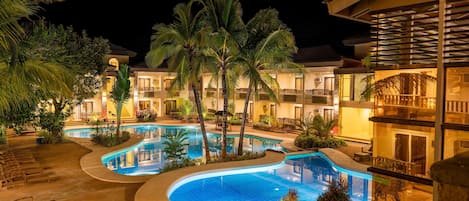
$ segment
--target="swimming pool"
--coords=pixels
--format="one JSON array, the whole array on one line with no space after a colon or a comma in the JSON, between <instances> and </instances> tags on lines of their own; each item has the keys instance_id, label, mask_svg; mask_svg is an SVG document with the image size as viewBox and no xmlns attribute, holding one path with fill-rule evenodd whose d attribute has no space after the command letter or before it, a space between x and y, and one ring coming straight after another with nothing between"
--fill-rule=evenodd
<instances>
[{"instance_id":1,"label":"swimming pool","mask_svg":"<svg viewBox=\"0 0 469 201\"><path fill-rule=\"evenodd\" d=\"M289 189L295 189L298 193L299 201L307 201L316 200L318 196L327 190L328 181L341 178L348 183L349 194L353 201L367 201L371 200L371 175L352 171L337 166L320 153L311 153L313 154L289 155L282 164L271 167L261 168L257 167L251 170L249 168L196 175L179 181L169 190L168 195L171 201L183 201L190 197L192 201L278 201L286 195Z\"/></svg>"},{"instance_id":2,"label":"swimming pool","mask_svg":"<svg viewBox=\"0 0 469 201\"><path fill-rule=\"evenodd\" d=\"M186 148L186 152L189 158L194 159L202 158L203 154L203 145L201 132L194 126L163 126L147 124L148 125L142 125L124 126L123 129L136 134L144 136L144 140L139 144L103 156L102 161L105 167L120 174L129 175L142 175L155 174L159 173L161 168L163 168L166 162L166 157L163 151L165 138L166 135L173 135L179 130L185 130L189 131L188 140L188 145ZM267 149L284 150L280 145L281 140L268 139L250 135L246 135L243 143L245 151L256 152L260 153ZM212 133L207 133L211 155L220 155L221 147L221 135ZM65 135L73 137L89 138L93 131L92 127L85 129L74 129L66 130ZM238 136L227 136L227 152L232 153L236 153L239 140Z\"/></svg>"}]
</instances>

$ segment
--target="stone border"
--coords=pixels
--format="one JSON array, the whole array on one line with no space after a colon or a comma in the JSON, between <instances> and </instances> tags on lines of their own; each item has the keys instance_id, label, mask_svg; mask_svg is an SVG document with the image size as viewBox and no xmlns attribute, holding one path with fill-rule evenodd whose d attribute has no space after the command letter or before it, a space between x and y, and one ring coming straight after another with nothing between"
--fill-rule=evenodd
<instances>
[{"instance_id":1,"label":"stone border","mask_svg":"<svg viewBox=\"0 0 469 201\"><path fill-rule=\"evenodd\" d=\"M92 151L84 156L80 159L80 165L82 170L90 176L94 178L102 181L120 183L144 183L155 175L139 176L132 176L122 175L114 172L108 169L103 165L101 160L104 155L127 148L133 146L142 142L144 140L139 136L135 135L131 135L131 138L126 142L122 144L112 147L104 147L100 145L97 145L91 142L89 138L66 138L75 142L88 149Z\"/></svg>"},{"instance_id":2,"label":"stone border","mask_svg":"<svg viewBox=\"0 0 469 201\"><path fill-rule=\"evenodd\" d=\"M169 201L168 194L169 191L174 184L182 179L201 174L217 171L223 171L237 169L242 167L249 168L249 166L261 166L276 165L282 163L285 159L285 154L281 152L267 150L265 156L258 159L238 161L215 163L199 166L194 166L180 169L156 175L151 179L146 182L140 187L135 195L135 201Z\"/></svg>"},{"instance_id":3,"label":"stone border","mask_svg":"<svg viewBox=\"0 0 469 201\"><path fill-rule=\"evenodd\" d=\"M367 170L368 166L369 168L370 166L359 163L350 158L349 156L337 150L330 148L323 148L319 149L319 153L320 152L327 156L330 160L338 166L342 167L343 168L359 172L369 174Z\"/></svg>"}]
</instances>

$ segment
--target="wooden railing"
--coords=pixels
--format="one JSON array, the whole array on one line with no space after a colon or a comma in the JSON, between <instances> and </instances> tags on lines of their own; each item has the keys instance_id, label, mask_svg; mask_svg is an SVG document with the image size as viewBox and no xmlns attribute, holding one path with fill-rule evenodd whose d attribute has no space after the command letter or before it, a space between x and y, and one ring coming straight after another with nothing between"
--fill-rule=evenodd
<instances>
[{"instance_id":1,"label":"wooden railing","mask_svg":"<svg viewBox=\"0 0 469 201\"><path fill-rule=\"evenodd\" d=\"M377 156L379 157L373 157L372 165L373 167L386 170L403 174L414 176L422 176L421 172L422 168L421 164L404 161L383 157Z\"/></svg>"},{"instance_id":2,"label":"wooden railing","mask_svg":"<svg viewBox=\"0 0 469 201\"><path fill-rule=\"evenodd\" d=\"M461 101L451 100L447 100L446 103L446 112L455 113L469 114L469 101Z\"/></svg>"},{"instance_id":3,"label":"wooden railing","mask_svg":"<svg viewBox=\"0 0 469 201\"><path fill-rule=\"evenodd\" d=\"M375 103L378 106L396 106L411 107L416 108L431 109L435 109L436 98L434 97L430 97L414 95L399 94L397 95L384 95L376 96Z\"/></svg>"}]
</instances>

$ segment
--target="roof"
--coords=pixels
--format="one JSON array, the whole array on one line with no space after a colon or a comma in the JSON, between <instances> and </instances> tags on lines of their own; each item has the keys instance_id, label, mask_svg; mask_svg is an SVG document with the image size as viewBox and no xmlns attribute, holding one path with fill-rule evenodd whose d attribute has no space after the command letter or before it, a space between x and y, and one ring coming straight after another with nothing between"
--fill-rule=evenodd
<instances>
[{"instance_id":1,"label":"roof","mask_svg":"<svg viewBox=\"0 0 469 201\"><path fill-rule=\"evenodd\" d=\"M342 39L342 43L346 46L354 46L358 44L368 43L374 41L371 38L370 33L362 33L364 34L355 35L347 38L343 40Z\"/></svg>"},{"instance_id":2,"label":"roof","mask_svg":"<svg viewBox=\"0 0 469 201\"><path fill-rule=\"evenodd\" d=\"M322 62L327 61L338 61L342 60L342 57L329 45L322 45L320 46L301 48L299 49L297 54L294 57L294 61L298 63Z\"/></svg>"},{"instance_id":3,"label":"roof","mask_svg":"<svg viewBox=\"0 0 469 201\"><path fill-rule=\"evenodd\" d=\"M110 46L111 54L116 55L126 55L130 57L134 57L138 54L136 52L129 50L121 46L111 43Z\"/></svg>"}]
</instances>

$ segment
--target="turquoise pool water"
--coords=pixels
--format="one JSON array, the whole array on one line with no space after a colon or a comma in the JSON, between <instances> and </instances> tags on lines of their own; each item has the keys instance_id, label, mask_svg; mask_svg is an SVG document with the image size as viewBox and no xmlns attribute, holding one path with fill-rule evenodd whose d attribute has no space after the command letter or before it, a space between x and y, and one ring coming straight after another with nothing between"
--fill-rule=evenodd
<instances>
[{"instance_id":1,"label":"turquoise pool water","mask_svg":"<svg viewBox=\"0 0 469 201\"><path fill-rule=\"evenodd\" d=\"M163 151L165 145L162 143L166 140L165 136L169 135L173 135L179 130L185 130L189 131L189 138L187 143L189 144L186 148L186 152L189 158L194 159L202 158L203 154L202 149L202 136L200 131L195 126L169 126L147 125L136 125L132 126L123 126L124 130L144 136L144 142L113 153L103 156L102 161L104 165L109 169L120 174L131 175L137 175L158 174L166 162L166 157ZM260 153L267 149L284 150L280 145L280 140L267 139L250 135L246 135L244 142L244 150L247 151ZM221 136L218 134L208 133L209 144L211 155L219 155L221 150ZM64 131L66 136L74 137L89 138L94 131L92 128L86 129L72 129ZM227 151L231 153L236 153L239 140L237 136L227 136Z\"/></svg>"},{"instance_id":2,"label":"turquoise pool water","mask_svg":"<svg viewBox=\"0 0 469 201\"><path fill-rule=\"evenodd\" d=\"M352 171L339 167L332 163L323 155L319 153L313 154L308 154L288 156L284 163L270 167L258 167L251 169L248 168L202 174L184 179L173 185L173 187L169 192L169 197L171 201L186 201L189 197L191 201L278 201L287 194L289 189L293 189L297 190L300 201L316 201L318 196L327 190L328 181L341 178L348 183L348 191L353 201L367 201L371 200L371 175Z\"/></svg>"}]
</instances>

